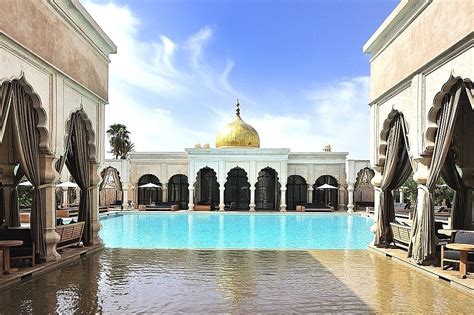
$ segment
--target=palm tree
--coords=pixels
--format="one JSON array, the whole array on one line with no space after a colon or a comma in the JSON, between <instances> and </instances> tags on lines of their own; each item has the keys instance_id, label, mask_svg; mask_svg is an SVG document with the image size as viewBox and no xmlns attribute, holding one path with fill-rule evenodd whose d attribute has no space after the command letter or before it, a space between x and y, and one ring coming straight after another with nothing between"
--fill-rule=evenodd
<instances>
[{"instance_id":1,"label":"palm tree","mask_svg":"<svg viewBox=\"0 0 474 315\"><path fill-rule=\"evenodd\" d=\"M109 137L109 142L111 147L111 151L114 155L115 159L125 159L128 153L134 150L134 144L130 140L129 135L130 133L125 125L116 123L111 125L107 131L108 139Z\"/></svg>"}]
</instances>

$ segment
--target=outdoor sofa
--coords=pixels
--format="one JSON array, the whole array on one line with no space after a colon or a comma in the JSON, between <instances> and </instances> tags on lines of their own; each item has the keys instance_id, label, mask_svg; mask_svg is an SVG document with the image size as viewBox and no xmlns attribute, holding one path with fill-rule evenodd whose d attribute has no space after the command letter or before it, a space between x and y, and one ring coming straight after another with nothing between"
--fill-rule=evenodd
<instances>
[{"instance_id":1,"label":"outdoor sofa","mask_svg":"<svg viewBox=\"0 0 474 315\"><path fill-rule=\"evenodd\" d=\"M31 230L30 228L16 227L11 227L7 228L0 228L0 240L20 240L24 243L20 246L10 247L10 254L11 260L18 260L27 259L31 261L31 266L35 266L35 244L32 239Z\"/></svg>"},{"instance_id":2,"label":"outdoor sofa","mask_svg":"<svg viewBox=\"0 0 474 315\"><path fill-rule=\"evenodd\" d=\"M445 249L445 245L441 245L441 268L444 269L445 262L452 263L460 263L460 252L456 250ZM451 235L452 239L452 243L474 244L474 231L461 230L453 233L455 235ZM468 252L468 265L474 265L474 251L472 252Z\"/></svg>"}]
</instances>

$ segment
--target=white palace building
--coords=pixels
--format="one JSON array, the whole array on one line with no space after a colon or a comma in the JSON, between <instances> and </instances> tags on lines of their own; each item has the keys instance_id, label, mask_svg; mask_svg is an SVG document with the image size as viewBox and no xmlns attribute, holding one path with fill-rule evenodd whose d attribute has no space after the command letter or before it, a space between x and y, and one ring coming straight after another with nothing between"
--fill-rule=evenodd
<instances>
[{"instance_id":1,"label":"white palace building","mask_svg":"<svg viewBox=\"0 0 474 315\"><path fill-rule=\"evenodd\" d=\"M348 152L333 152L330 145L325 146L322 152L291 152L289 148L261 148L258 132L254 128L242 120L238 102L236 116L216 137L216 147L212 148L208 145L197 145L193 148L187 148L182 152L132 152L126 160L106 160L102 172L103 181L101 186L100 201L101 205L122 204L124 208L135 208L156 210L173 206L173 209L203 210L280 211L295 210L298 205L306 205L306 208L353 211L356 206L365 206L373 204L373 188L370 181L373 176L368 160L346 160Z\"/></svg>"}]
</instances>

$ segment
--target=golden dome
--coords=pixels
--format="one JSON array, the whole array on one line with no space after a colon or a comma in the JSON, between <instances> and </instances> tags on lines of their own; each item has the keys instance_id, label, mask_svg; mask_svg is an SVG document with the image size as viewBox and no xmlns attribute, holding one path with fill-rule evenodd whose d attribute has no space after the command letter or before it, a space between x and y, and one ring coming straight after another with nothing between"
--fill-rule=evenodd
<instances>
[{"instance_id":1,"label":"golden dome","mask_svg":"<svg viewBox=\"0 0 474 315\"><path fill-rule=\"evenodd\" d=\"M260 141L259 136L256 130L250 125L246 123L241 119L240 114L239 102L237 101L236 108L236 116L234 120L224 127L224 129L217 135L216 140L216 148L237 147L245 147L260 148Z\"/></svg>"}]
</instances>

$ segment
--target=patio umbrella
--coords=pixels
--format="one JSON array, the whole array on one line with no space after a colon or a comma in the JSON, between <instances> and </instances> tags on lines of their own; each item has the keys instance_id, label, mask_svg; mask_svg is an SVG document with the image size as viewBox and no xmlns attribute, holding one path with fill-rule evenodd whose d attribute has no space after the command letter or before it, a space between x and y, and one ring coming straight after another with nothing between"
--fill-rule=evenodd
<instances>
[{"instance_id":1,"label":"patio umbrella","mask_svg":"<svg viewBox=\"0 0 474 315\"><path fill-rule=\"evenodd\" d=\"M61 183L55 186L57 187L70 188L68 187L75 188L79 186L75 183L69 181L65 181L67 182Z\"/></svg>"},{"instance_id":2,"label":"patio umbrella","mask_svg":"<svg viewBox=\"0 0 474 315\"><path fill-rule=\"evenodd\" d=\"M330 185L326 183L318 187L316 188L318 189L337 189L337 187Z\"/></svg>"},{"instance_id":3,"label":"patio umbrella","mask_svg":"<svg viewBox=\"0 0 474 315\"><path fill-rule=\"evenodd\" d=\"M153 183L149 182L151 183L149 183L139 186L139 188L149 188L147 189L156 188L161 189L162 187ZM150 200L149 204L151 205L151 193L148 195L150 196Z\"/></svg>"}]
</instances>

